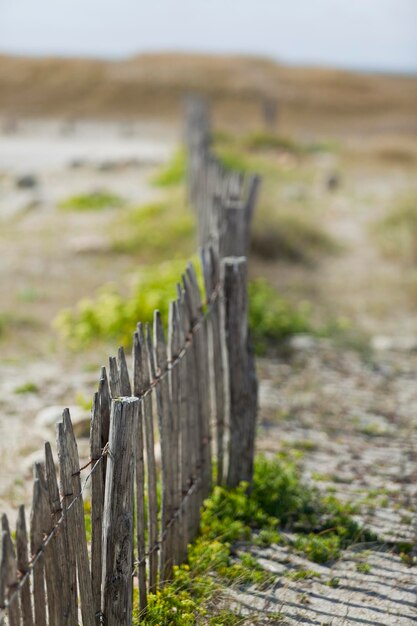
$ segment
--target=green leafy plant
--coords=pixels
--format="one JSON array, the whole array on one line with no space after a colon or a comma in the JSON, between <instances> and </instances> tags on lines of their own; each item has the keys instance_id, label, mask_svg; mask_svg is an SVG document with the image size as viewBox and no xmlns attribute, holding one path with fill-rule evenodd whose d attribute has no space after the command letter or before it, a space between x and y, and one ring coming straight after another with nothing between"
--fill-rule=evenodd
<instances>
[{"instance_id":1,"label":"green leafy plant","mask_svg":"<svg viewBox=\"0 0 417 626\"><path fill-rule=\"evenodd\" d=\"M186 266L186 262L182 260L158 265L143 270L136 281L129 296L125 297L112 285L105 286L98 290L95 298L81 300L75 310L63 310L57 317L54 322L55 327L70 347L74 349L80 349L90 344L95 340L116 340L123 345L127 346L131 344L132 336L138 321L152 323L154 310L158 309L166 323L170 300L176 297L176 284L179 280ZM201 283L201 277L198 273L198 277Z\"/></svg>"},{"instance_id":2,"label":"green leafy plant","mask_svg":"<svg viewBox=\"0 0 417 626\"><path fill-rule=\"evenodd\" d=\"M236 624L237 614L229 612L221 602L224 585L241 589L252 584L262 589L273 582L276 576L264 570L249 549L264 531L264 545L285 541L278 531L282 528L298 532L293 546L313 561L326 563L339 555L341 549L370 535L352 519L353 508L333 498L321 496L318 491L304 484L300 477L298 467L294 462L277 457L270 459L259 455L255 460L255 469L252 489L246 482L231 490L216 485L211 496L205 501L201 515L200 534L193 544L189 546L188 563L175 568L173 581L155 594L150 594L148 608L144 623L162 626L203 623L208 624ZM287 576L294 580L320 577L312 568L288 572ZM138 625L140 617L136 594L134 624ZM339 581L333 578L328 585L337 586Z\"/></svg>"},{"instance_id":3,"label":"green leafy plant","mask_svg":"<svg viewBox=\"0 0 417 626\"><path fill-rule=\"evenodd\" d=\"M98 211L109 208L118 207L124 203L123 199L117 195L105 190L76 195L60 202L59 205L60 209L75 211Z\"/></svg>"}]
</instances>

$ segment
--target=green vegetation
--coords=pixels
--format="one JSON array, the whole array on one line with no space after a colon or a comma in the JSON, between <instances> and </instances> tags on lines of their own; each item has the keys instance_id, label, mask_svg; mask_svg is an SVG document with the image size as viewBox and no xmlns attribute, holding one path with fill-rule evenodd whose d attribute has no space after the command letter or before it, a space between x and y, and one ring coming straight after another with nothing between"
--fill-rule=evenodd
<instances>
[{"instance_id":1,"label":"green vegetation","mask_svg":"<svg viewBox=\"0 0 417 626\"><path fill-rule=\"evenodd\" d=\"M42 296L42 294L36 289L29 287L21 289L17 292L17 296L20 301L27 302L31 302L38 301Z\"/></svg>"},{"instance_id":2,"label":"green vegetation","mask_svg":"<svg viewBox=\"0 0 417 626\"><path fill-rule=\"evenodd\" d=\"M183 260L147 267L142 271L128 296L123 296L114 285L102 286L93 298L80 301L75 310L63 310L54 321L54 325L69 346L75 349L81 349L96 340L116 340L124 345L130 345L133 333L138 321L152 322L154 309L159 309L164 320L167 320L169 301L175 297L175 287L187 263ZM256 280L249 284L249 323L252 331L255 348L258 353L264 353L269 344L275 344L294 334L313 331L308 317L310 309L307 303L303 303L297 308L293 307L263 280ZM199 270L198 277L201 285L202 279Z\"/></svg>"},{"instance_id":3,"label":"green vegetation","mask_svg":"<svg viewBox=\"0 0 417 626\"><path fill-rule=\"evenodd\" d=\"M260 354L264 353L270 344L275 344L292 335L299 333L308 333L313 331L310 321L310 307L308 303L302 303L297 307L293 307L284 299L263 279L257 279L249 284L249 322L256 351Z\"/></svg>"},{"instance_id":4,"label":"green vegetation","mask_svg":"<svg viewBox=\"0 0 417 626\"><path fill-rule=\"evenodd\" d=\"M98 211L121 206L124 202L122 198L108 191L102 190L89 193L81 194L72 196L58 203L60 208L66 210L83 212L84 211Z\"/></svg>"},{"instance_id":5,"label":"green vegetation","mask_svg":"<svg viewBox=\"0 0 417 626\"><path fill-rule=\"evenodd\" d=\"M396 259L413 266L417 265L417 196L410 196L400 200L398 204L391 208L384 218L377 222L373 227L374 234L382 252L387 256Z\"/></svg>"},{"instance_id":6,"label":"green vegetation","mask_svg":"<svg viewBox=\"0 0 417 626\"><path fill-rule=\"evenodd\" d=\"M364 562L361 562L356 564L356 570L360 573L365 574L369 574L371 571L371 567L368 563Z\"/></svg>"},{"instance_id":7,"label":"green vegetation","mask_svg":"<svg viewBox=\"0 0 417 626\"><path fill-rule=\"evenodd\" d=\"M76 405L88 412L90 412L92 407L92 402L91 397L86 396L86 395L81 392L77 392L75 397Z\"/></svg>"},{"instance_id":8,"label":"green vegetation","mask_svg":"<svg viewBox=\"0 0 417 626\"><path fill-rule=\"evenodd\" d=\"M243 589L250 584L262 589L275 581L276 575L264 570L247 548L258 540L260 533L264 533L264 544L288 542L280 533L280 528L297 533L293 546L315 562L325 563L338 557L341 549L357 541L367 541L372 536L352 519L350 508L333 498L324 498L315 490L305 485L300 479L298 469L292 461L279 456L271 460L261 456L256 459L253 485L251 491L244 482L238 488L231 490L221 487L215 487L211 496L205 503L202 513L199 538L189 547L188 563L175 568L173 581L157 593L149 596L149 605L144 623L155 626L188 625L200 624L214 625L238 623L239 615L226 609L222 600L224 596L224 586ZM294 580L320 577L313 569L296 570L290 570L286 576ZM138 598L136 594L134 624L139 624ZM271 621L278 624L282 616L274 613L275 622L271 613ZM337 587L338 579L332 579L328 585ZM236 552L237 542L241 547Z\"/></svg>"},{"instance_id":9,"label":"green vegetation","mask_svg":"<svg viewBox=\"0 0 417 626\"><path fill-rule=\"evenodd\" d=\"M312 579L317 578L321 578L321 574L311 569L303 569L299 570L295 570L289 571L284 576L289 579L294 581Z\"/></svg>"},{"instance_id":10,"label":"green vegetation","mask_svg":"<svg viewBox=\"0 0 417 626\"><path fill-rule=\"evenodd\" d=\"M299 141L292 137L280 135L275 132L267 131L262 129L249 132L241 136L237 136L221 130L213 133L213 137L215 145L224 149L225 147L252 152L286 153L297 156L301 156L321 152L336 152L339 148L338 142L332 141L325 141L303 142Z\"/></svg>"},{"instance_id":11,"label":"green vegetation","mask_svg":"<svg viewBox=\"0 0 417 626\"><path fill-rule=\"evenodd\" d=\"M286 138L262 131L235 138L222 133L218 134L214 144L215 152L225 167L245 173L257 172L262 175L262 186L260 198L255 214L251 237L252 252L261 258L268 260L282 259L294 263L314 264L321 255L335 253L341 248L319 223L319 208L312 193L314 179L312 169L304 166L301 170L297 161L301 154L326 148L318 144L303 145L290 138ZM292 155L291 162L284 163L273 157L276 151Z\"/></svg>"},{"instance_id":12,"label":"green vegetation","mask_svg":"<svg viewBox=\"0 0 417 626\"><path fill-rule=\"evenodd\" d=\"M268 260L275 260L280 259L296 263L314 264L315 260L322 254L336 253L338 247L331 237L318 225L313 215L306 212L295 211L291 209L282 209L274 211L269 207L261 206L253 226L251 237L251 247L254 254L261 258Z\"/></svg>"},{"instance_id":13,"label":"green vegetation","mask_svg":"<svg viewBox=\"0 0 417 626\"><path fill-rule=\"evenodd\" d=\"M400 555L402 562L409 567L417 566L417 557L415 554L415 544L408 542L398 542L394 548L396 553Z\"/></svg>"},{"instance_id":14,"label":"green vegetation","mask_svg":"<svg viewBox=\"0 0 417 626\"><path fill-rule=\"evenodd\" d=\"M182 148L177 150L167 165L162 168L152 180L153 184L158 187L170 187L178 185L184 182L186 171L186 155L185 150Z\"/></svg>"},{"instance_id":15,"label":"green vegetation","mask_svg":"<svg viewBox=\"0 0 417 626\"><path fill-rule=\"evenodd\" d=\"M75 310L63 310L54 321L55 327L70 347L74 349L82 349L95 340L115 340L121 344L127 346L131 345L133 333L138 321L151 323L153 319L153 313L157 308L160 312L165 323L168 315L169 301L176 297L176 284L179 280L186 266L186 262L182 260L150 267L143 270L136 281L129 296L122 296L115 286L107 285L100 288L94 299L85 299L79 302Z\"/></svg>"},{"instance_id":16,"label":"green vegetation","mask_svg":"<svg viewBox=\"0 0 417 626\"><path fill-rule=\"evenodd\" d=\"M37 393L39 390L38 386L35 383L31 382L27 382L15 388L14 393L16 394Z\"/></svg>"},{"instance_id":17,"label":"green vegetation","mask_svg":"<svg viewBox=\"0 0 417 626\"><path fill-rule=\"evenodd\" d=\"M177 193L171 193L168 200L148 204L126 210L111 226L111 237L113 250L122 253L131 253L150 262L160 262L191 255L195 247L195 218L193 212L186 206L183 198Z\"/></svg>"},{"instance_id":18,"label":"green vegetation","mask_svg":"<svg viewBox=\"0 0 417 626\"><path fill-rule=\"evenodd\" d=\"M159 310L165 323L168 315L169 301L176 297L176 286L186 266L186 260L176 260L145 268L139 274L128 295L122 295L115 285L105 285L98 290L93 298L87 298L80 301L74 310L68 309L61 311L54 321L54 326L70 348L77 350L83 349L94 341L107 340L115 340L126 347L130 345L137 322L152 323L154 309ZM311 308L308 302L302 302L297 306L292 305L278 294L274 288L261 278L249 283L249 324L255 349L258 354L264 354L270 347L275 348L291 336L301 333L310 333L319 336L335 336L340 341L346 331L344 323L318 328L311 322ZM197 275L202 293L202 279L200 265L196 262ZM314 443L302 441L298 444L304 448L311 449Z\"/></svg>"}]
</instances>

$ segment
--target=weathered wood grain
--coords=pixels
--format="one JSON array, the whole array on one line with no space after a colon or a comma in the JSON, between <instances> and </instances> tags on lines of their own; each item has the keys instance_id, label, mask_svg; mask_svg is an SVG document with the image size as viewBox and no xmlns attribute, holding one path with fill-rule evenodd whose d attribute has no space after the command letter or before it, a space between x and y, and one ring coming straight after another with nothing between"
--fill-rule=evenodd
<instances>
[{"instance_id":1,"label":"weathered wood grain","mask_svg":"<svg viewBox=\"0 0 417 626\"><path fill-rule=\"evenodd\" d=\"M64 520L61 524L50 545L51 557L55 567L54 575L57 592L55 600L56 612L55 620L57 624L73 626L77 626L78 622L76 569L70 571L68 557L69 548L66 521ZM53 527L60 522L63 511L61 503L54 460L50 444L46 441L45 446L45 476L48 494L50 515Z\"/></svg>"},{"instance_id":2,"label":"weathered wood grain","mask_svg":"<svg viewBox=\"0 0 417 626\"><path fill-rule=\"evenodd\" d=\"M121 385L120 374L118 366L116 357L109 357L109 384L110 392L112 399L117 398L121 396Z\"/></svg>"},{"instance_id":3,"label":"weathered wood grain","mask_svg":"<svg viewBox=\"0 0 417 626\"><path fill-rule=\"evenodd\" d=\"M148 519L148 551L149 555L148 562L148 589L150 593L154 593L157 588L158 562L158 551L159 547L158 538L158 512L157 489L157 475L155 455L155 444L152 401L152 397L150 391L150 370L148 350L143 327L139 322L137 332L138 336L137 355L139 362L139 366L137 371L140 378L140 385L142 389L142 406L145 428L145 437L147 481Z\"/></svg>"},{"instance_id":4,"label":"weathered wood grain","mask_svg":"<svg viewBox=\"0 0 417 626\"><path fill-rule=\"evenodd\" d=\"M195 452L193 432L191 426L191 418L193 403L190 392L190 378L188 374L191 363L189 348L186 342L186 329L187 329L185 297L182 288L177 284L177 304L176 308L178 331L178 343L185 351L175 368L175 375L178 379L180 396L179 403L180 458L179 460L180 474L181 504L181 544L180 561L186 558L192 520L191 519L193 508L193 499L187 500L184 506L182 502L192 484L193 478L193 469L195 462Z\"/></svg>"},{"instance_id":5,"label":"weathered wood grain","mask_svg":"<svg viewBox=\"0 0 417 626\"><path fill-rule=\"evenodd\" d=\"M200 476L201 484L201 501L207 497L211 488L211 445L210 422L210 404L208 354L207 332L206 321L203 315L201 295L193 265L188 263L186 274L187 278L185 284L187 290L189 294L188 302L192 303L189 309L193 330L193 344L194 348L197 379L199 427L199 437L201 468Z\"/></svg>"},{"instance_id":6,"label":"weathered wood grain","mask_svg":"<svg viewBox=\"0 0 417 626\"><path fill-rule=\"evenodd\" d=\"M132 558L133 550L133 531L134 527L132 493L134 465L133 450L133 440L139 400L134 397L122 397L112 401L109 440L109 448L105 492L103 527L102 586L102 599L101 608L106 626L130 626L132 622L132 586L131 581L133 566Z\"/></svg>"},{"instance_id":7,"label":"weathered wood grain","mask_svg":"<svg viewBox=\"0 0 417 626\"><path fill-rule=\"evenodd\" d=\"M22 504L18 510L16 526L16 543L17 565L19 580L22 580L29 570L28 540L26 522L25 509ZM20 594L22 621L23 626L34 626L32 608L30 582L30 576L22 584Z\"/></svg>"},{"instance_id":8,"label":"weathered wood grain","mask_svg":"<svg viewBox=\"0 0 417 626\"><path fill-rule=\"evenodd\" d=\"M202 249L201 254L206 293L209 309L208 320L211 348L210 354L211 358L210 368L212 373L212 379L214 406L214 421L216 437L217 484L221 485L223 481L224 471L225 401L225 390L224 345L225 341L220 296L219 297L220 275L218 257L212 245L207 249Z\"/></svg>"},{"instance_id":9,"label":"weathered wood grain","mask_svg":"<svg viewBox=\"0 0 417 626\"><path fill-rule=\"evenodd\" d=\"M188 489L195 484L195 489L190 504L190 511L188 533L190 541L194 539L198 531L200 506L202 502L200 484L200 479L202 464L201 453L199 385L197 370L197 349L192 331L197 315L188 278L185 273L182 278L183 286L181 292L182 300L181 313L187 349L186 354L186 376L188 411L188 424L190 432L191 448L191 476Z\"/></svg>"},{"instance_id":10,"label":"weathered wood grain","mask_svg":"<svg viewBox=\"0 0 417 626\"><path fill-rule=\"evenodd\" d=\"M178 448L178 444L175 438L177 430L174 434L174 419L171 402L170 383L168 375L168 363L167 350L162 322L159 311L154 311L153 342L149 331L147 336L151 378L157 381L155 389L159 431L161 446L161 476L162 482L160 544L160 585L171 579L174 561L173 548L173 525L169 523L174 513L174 505Z\"/></svg>"},{"instance_id":11,"label":"weathered wood grain","mask_svg":"<svg viewBox=\"0 0 417 626\"><path fill-rule=\"evenodd\" d=\"M77 446L68 409L63 411L63 420L57 426L58 455L60 468L61 491L63 499L71 509L68 513L69 550L75 555L82 617L84 626L94 626L95 622L94 606L90 570L85 527L83 500L81 493L81 483L79 469L80 465Z\"/></svg>"},{"instance_id":12,"label":"weathered wood grain","mask_svg":"<svg viewBox=\"0 0 417 626\"><path fill-rule=\"evenodd\" d=\"M7 613L9 626L20 626L21 613L20 610L17 571L16 555L15 550L11 536L7 517L4 515L2 519L2 531L0 561L0 608L4 607L7 599Z\"/></svg>"},{"instance_id":13,"label":"weathered wood grain","mask_svg":"<svg viewBox=\"0 0 417 626\"><path fill-rule=\"evenodd\" d=\"M99 623L99 619L101 608L102 553L102 524L104 505L104 484L103 473L99 467L93 473L91 477L91 570L92 590L94 602L94 608L96 619L96 623ZM94 395L92 410L92 416L90 430L90 457L94 468L95 463L101 458L102 450L102 416L99 393L97 391Z\"/></svg>"},{"instance_id":14,"label":"weathered wood grain","mask_svg":"<svg viewBox=\"0 0 417 626\"><path fill-rule=\"evenodd\" d=\"M225 307L225 317L226 339L228 354L230 404L230 421L229 464L227 476L227 483L229 487L236 487L242 480L251 482L253 471L253 433L255 428L256 416L255 403L252 394L254 389L250 376L250 370L248 358L247 289L247 262L245 257L231 257L222 260L222 278Z\"/></svg>"},{"instance_id":15,"label":"weathered wood grain","mask_svg":"<svg viewBox=\"0 0 417 626\"><path fill-rule=\"evenodd\" d=\"M58 579L59 573L57 565L56 545L53 537L51 541L43 547L43 556L48 612L48 622L51 626L55 626L60 623L61 617L59 608L61 589L58 583ZM40 500L39 511L41 530L42 528L43 542L49 536L53 528L53 524L49 502L49 494L43 464L37 462L34 465L34 478L40 482Z\"/></svg>"},{"instance_id":16,"label":"weathered wood grain","mask_svg":"<svg viewBox=\"0 0 417 626\"><path fill-rule=\"evenodd\" d=\"M168 355L162 355L169 358L170 365L169 374L171 410L171 423L170 442L171 452L169 452L171 459L172 482L171 505L170 518L180 509L181 501L181 479L180 462L181 456L180 423L181 399L179 361L182 346L180 338L180 325L177 301L170 302L168 328ZM171 528L171 539L173 554L172 553L173 562L180 563L183 557L182 544L183 540L181 530L180 520L178 518Z\"/></svg>"},{"instance_id":17,"label":"weathered wood grain","mask_svg":"<svg viewBox=\"0 0 417 626\"><path fill-rule=\"evenodd\" d=\"M31 559L33 560L41 550L43 541L43 521L44 517L43 504L43 488L39 479L34 479L30 524L30 545ZM47 624L46 598L44 574L44 557L41 553L33 571L33 592L34 614L35 624Z\"/></svg>"},{"instance_id":18,"label":"weathered wood grain","mask_svg":"<svg viewBox=\"0 0 417 626\"><path fill-rule=\"evenodd\" d=\"M143 421L143 403L140 402L138 410L134 440L135 444L134 450L135 460L136 512L136 532L137 554L138 566L137 564L139 591L139 606L142 616L146 610L147 602L146 559L146 541L145 537L146 531L145 498L145 475ZM133 392L137 398L142 396L144 390L143 383L143 378L141 372L141 348L140 344L139 333L135 331L134 336L132 349L133 371Z\"/></svg>"},{"instance_id":19,"label":"weathered wood grain","mask_svg":"<svg viewBox=\"0 0 417 626\"><path fill-rule=\"evenodd\" d=\"M103 448L108 441L109 433L110 417L111 399L106 369L103 365L101 372L98 391L99 395L99 402L101 417L101 447Z\"/></svg>"},{"instance_id":20,"label":"weathered wood grain","mask_svg":"<svg viewBox=\"0 0 417 626\"><path fill-rule=\"evenodd\" d=\"M129 375L124 349L121 345L118 350L118 365L120 384L120 389L121 395L127 397L132 395L131 385Z\"/></svg>"}]
</instances>

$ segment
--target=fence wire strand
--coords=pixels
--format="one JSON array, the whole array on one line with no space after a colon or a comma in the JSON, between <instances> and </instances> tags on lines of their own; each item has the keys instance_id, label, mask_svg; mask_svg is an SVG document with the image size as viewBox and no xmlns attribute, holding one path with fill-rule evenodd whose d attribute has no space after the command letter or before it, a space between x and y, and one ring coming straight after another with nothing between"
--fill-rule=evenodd
<instances>
[{"instance_id":1,"label":"fence wire strand","mask_svg":"<svg viewBox=\"0 0 417 626\"><path fill-rule=\"evenodd\" d=\"M42 542L37 551L35 556L29 561L28 568L20 580L14 585L15 590L11 596L6 601L4 607L0 607L0 618L4 617L10 605L13 603L28 579L32 574L36 565L43 555L47 547L60 528L67 517L69 512L82 496L89 480L97 468L108 453L108 444L106 444L100 457L96 459L90 471L86 477L79 493L74 498L70 504L63 511L61 517L49 533L46 539ZM75 475L90 464L88 464L73 474Z\"/></svg>"},{"instance_id":2,"label":"fence wire strand","mask_svg":"<svg viewBox=\"0 0 417 626\"><path fill-rule=\"evenodd\" d=\"M85 478L80 491L63 511L60 518L39 547L34 557L29 561L28 568L18 582L13 585L14 591L7 599L4 606L0 607L0 623L7 614L8 609L16 600L22 589L33 573L36 566L44 554L47 547L59 530L71 510L82 496L91 477L100 465L103 460L109 453L109 441L103 448L101 455L96 459L91 459L77 470L73 475L79 475L83 470L92 465L91 469ZM183 345L178 352L168 363L165 371L157 376L150 382L149 387L136 396L141 400L151 393L171 372L174 367L186 356L192 344L193 337L201 328L211 314L215 303L221 299L221 286L219 282L214 288L209 296L199 308L199 316L192 324L187 334ZM145 555L139 560L134 561L134 568L132 572L132 577L137 575L138 567L144 564L151 554L160 550L167 537L169 530L181 515L188 501L195 492L201 483L201 476L197 476L183 497L179 506L167 523L159 539Z\"/></svg>"}]
</instances>

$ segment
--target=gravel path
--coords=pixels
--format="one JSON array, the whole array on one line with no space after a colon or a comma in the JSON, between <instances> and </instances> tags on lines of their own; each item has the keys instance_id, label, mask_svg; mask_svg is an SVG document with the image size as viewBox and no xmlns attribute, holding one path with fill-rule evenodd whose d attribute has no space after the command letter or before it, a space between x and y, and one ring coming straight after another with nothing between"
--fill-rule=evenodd
<instances>
[{"instance_id":1,"label":"gravel path","mask_svg":"<svg viewBox=\"0 0 417 626\"><path fill-rule=\"evenodd\" d=\"M417 570L398 554L398 541L417 545L417 397L416 388L417 352L413 349L392 349L372 352L365 357L327 341L304 338L295 341L292 353L282 359L260 360L260 426L258 449L268 454L293 449L302 453L301 466L304 478L324 492L334 493L339 499L357 504L359 508L358 520L378 534L378 543L356 545L343 552L340 559L325 566L308 561L288 546L272 546L266 549L254 548L250 550L265 569L278 575L273 584L266 589L233 590L231 594L237 610L245 616L244 623L343 625L352 624L388 624L405 626L417 623ZM304 579L294 579L291 575L300 570L311 570L318 575L309 575Z\"/></svg>"}]
</instances>

